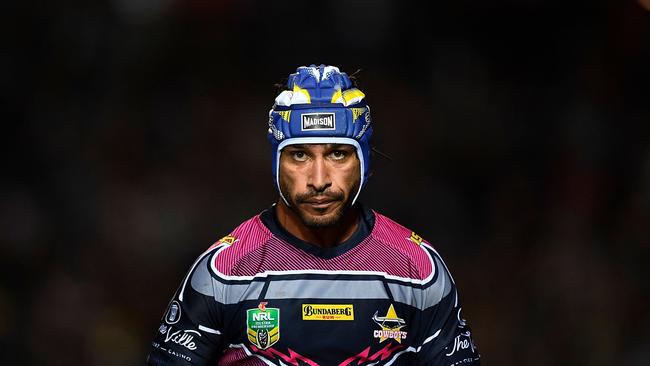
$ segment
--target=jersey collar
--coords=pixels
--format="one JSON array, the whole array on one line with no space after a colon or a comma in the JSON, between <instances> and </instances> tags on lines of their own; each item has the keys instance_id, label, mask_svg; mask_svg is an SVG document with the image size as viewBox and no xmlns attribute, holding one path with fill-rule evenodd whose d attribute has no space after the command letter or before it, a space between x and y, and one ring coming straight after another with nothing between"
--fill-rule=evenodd
<instances>
[{"instance_id":1,"label":"jersey collar","mask_svg":"<svg viewBox=\"0 0 650 366\"><path fill-rule=\"evenodd\" d=\"M302 240L296 237L281 226L277 218L276 209L275 204L260 214L260 218L262 222L275 236L288 243L300 249L310 253L318 257L325 259L333 258L343 254L356 246L369 236L375 224L375 217L373 212L359 203L357 204L360 214L358 220L359 224L356 231L352 234L350 238L334 247L324 248Z\"/></svg>"}]
</instances>

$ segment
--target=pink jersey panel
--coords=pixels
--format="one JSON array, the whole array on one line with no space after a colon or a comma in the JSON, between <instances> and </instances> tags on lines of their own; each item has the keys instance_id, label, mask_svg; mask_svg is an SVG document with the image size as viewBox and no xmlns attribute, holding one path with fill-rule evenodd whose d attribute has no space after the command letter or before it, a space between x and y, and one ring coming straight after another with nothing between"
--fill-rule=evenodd
<instances>
[{"instance_id":1,"label":"pink jersey panel","mask_svg":"<svg viewBox=\"0 0 650 366\"><path fill-rule=\"evenodd\" d=\"M222 356L219 360L219 365L235 365L258 366L266 366L266 363L256 357L252 357L247 355L243 348L230 348L225 350L224 354Z\"/></svg>"},{"instance_id":2,"label":"pink jersey panel","mask_svg":"<svg viewBox=\"0 0 650 366\"><path fill-rule=\"evenodd\" d=\"M328 271L364 271L381 272L393 276L416 279L424 279L432 272L431 259L421 247L410 239L412 232L382 215L375 213L376 222L370 235L360 243L348 251L333 258L322 258L294 246L275 236L268 230L257 216L243 223L232 234L236 241L226 249L220 252L214 259L215 268L224 275L233 276L253 276L258 273L269 271L323 270Z\"/></svg>"}]
</instances>

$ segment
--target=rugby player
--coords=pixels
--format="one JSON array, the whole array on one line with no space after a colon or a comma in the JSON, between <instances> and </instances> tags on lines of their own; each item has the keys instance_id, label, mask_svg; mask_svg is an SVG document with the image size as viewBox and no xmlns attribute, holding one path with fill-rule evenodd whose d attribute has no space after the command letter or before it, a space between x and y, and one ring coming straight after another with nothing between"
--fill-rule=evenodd
<instances>
[{"instance_id":1,"label":"rugby player","mask_svg":"<svg viewBox=\"0 0 650 366\"><path fill-rule=\"evenodd\" d=\"M458 293L453 279L443 261L432 245L412 231L358 202L359 194L368 181L370 170L372 123L364 93L357 89L349 77L334 66L299 67L288 79L287 88L277 96L268 120L268 136L272 149L272 172L279 196L276 204L238 226L198 257L172 298L157 330L147 362L152 365L477 365L481 362L470 329L462 315Z\"/></svg>"}]
</instances>

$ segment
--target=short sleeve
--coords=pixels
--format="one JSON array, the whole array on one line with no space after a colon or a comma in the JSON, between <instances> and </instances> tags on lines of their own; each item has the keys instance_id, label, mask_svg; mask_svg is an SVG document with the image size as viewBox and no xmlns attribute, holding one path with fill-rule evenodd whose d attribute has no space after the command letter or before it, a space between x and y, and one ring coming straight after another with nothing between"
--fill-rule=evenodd
<instances>
[{"instance_id":1,"label":"short sleeve","mask_svg":"<svg viewBox=\"0 0 650 366\"><path fill-rule=\"evenodd\" d=\"M426 299L430 306L422 311L421 318L420 346L417 353L420 365L433 366L475 366L480 365L480 358L477 347L474 342L471 330L467 322L462 316L462 310L456 286L449 271L439 255L435 253L435 264L439 276L444 276L443 280L447 281L446 290L438 297Z\"/></svg>"},{"instance_id":2,"label":"short sleeve","mask_svg":"<svg viewBox=\"0 0 650 366\"><path fill-rule=\"evenodd\" d=\"M159 327L151 344L151 350L147 360L147 365L214 365L216 360L222 352L223 334L221 314L218 303L214 300L213 280L209 271L209 261L215 249L206 252L197 259L184 279L169 304L164 314Z\"/></svg>"}]
</instances>

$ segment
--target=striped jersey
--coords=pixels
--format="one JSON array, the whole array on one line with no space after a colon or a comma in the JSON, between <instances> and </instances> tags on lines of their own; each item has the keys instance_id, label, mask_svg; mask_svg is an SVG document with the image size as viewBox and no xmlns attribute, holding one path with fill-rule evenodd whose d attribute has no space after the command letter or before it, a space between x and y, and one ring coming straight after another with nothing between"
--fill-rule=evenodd
<instances>
[{"instance_id":1,"label":"striped jersey","mask_svg":"<svg viewBox=\"0 0 650 366\"><path fill-rule=\"evenodd\" d=\"M479 365L479 356L469 327L461 315L461 308L455 284L446 266L435 249L418 235L377 212L362 208L358 228L348 240L333 248L322 248L300 240L281 227L275 215L274 206L240 225L230 234L216 242L195 261L169 304L154 338L148 360L149 365L441 365L451 366Z\"/></svg>"}]
</instances>

